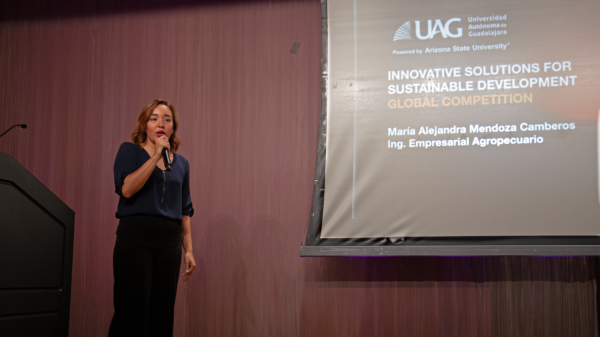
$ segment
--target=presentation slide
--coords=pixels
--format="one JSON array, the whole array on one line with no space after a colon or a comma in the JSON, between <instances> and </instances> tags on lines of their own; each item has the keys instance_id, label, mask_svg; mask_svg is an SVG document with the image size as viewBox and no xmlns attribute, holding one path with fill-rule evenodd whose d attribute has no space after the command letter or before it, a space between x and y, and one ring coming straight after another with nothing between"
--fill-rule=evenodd
<instances>
[{"instance_id":1,"label":"presentation slide","mask_svg":"<svg viewBox=\"0 0 600 337\"><path fill-rule=\"evenodd\" d=\"M322 238L423 237L463 236L596 236L600 234L599 135L600 91L600 1L569 0L471 1L440 1L328 0L328 60L327 143Z\"/></svg>"}]
</instances>

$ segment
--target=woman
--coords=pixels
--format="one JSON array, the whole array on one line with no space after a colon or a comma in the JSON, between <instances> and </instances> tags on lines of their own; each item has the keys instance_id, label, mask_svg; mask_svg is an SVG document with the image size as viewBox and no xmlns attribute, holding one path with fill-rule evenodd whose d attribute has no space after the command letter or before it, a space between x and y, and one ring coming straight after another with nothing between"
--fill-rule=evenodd
<instances>
[{"instance_id":1,"label":"woman","mask_svg":"<svg viewBox=\"0 0 600 337\"><path fill-rule=\"evenodd\" d=\"M178 125L178 116L175 108L166 101L157 99L150 102L139 115L137 126L132 135L132 143L126 142L121 145L114 164L114 177L116 193L120 195L116 217L120 218L113 258L114 282L114 304L115 310L108 336L173 336L174 307L180 266L182 244L185 251L184 259L186 270L183 276L185 282L190 278L196 266L192 250L190 219L194 212L189 191L189 163L185 158L175 153L180 145L176 132ZM168 149L173 168L170 172L166 171L161 154L163 148Z\"/></svg>"}]
</instances>

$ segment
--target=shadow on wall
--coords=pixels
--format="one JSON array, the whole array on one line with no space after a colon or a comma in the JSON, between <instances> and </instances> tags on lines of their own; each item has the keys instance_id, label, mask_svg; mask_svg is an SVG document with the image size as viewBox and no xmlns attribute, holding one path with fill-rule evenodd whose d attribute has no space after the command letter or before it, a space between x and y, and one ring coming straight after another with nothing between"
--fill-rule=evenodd
<instances>
[{"instance_id":1,"label":"shadow on wall","mask_svg":"<svg viewBox=\"0 0 600 337\"><path fill-rule=\"evenodd\" d=\"M133 0L129 1L109 0L58 0L54 1L40 0L24 0L20 1L5 1L0 4L0 22L13 21L42 20L104 15L123 13L138 12L174 9L185 7L200 6L230 6L239 3L268 3L284 1L285 0ZM297 2L312 1L319 1L317 0L296 0Z\"/></svg>"},{"instance_id":2,"label":"shadow on wall","mask_svg":"<svg viewBox=\"0 0 600 337\"><path fill-rule=\"evenodd\" d=\"M571 283L575 282L584 283L594 279L595 263L594 258L584 257L524 257L514 256L512 257L330 257L308 258L307 264L311 266L306 269L305 280L309 282L330 282L335 283L337 287L343 286L345 280L349 282L349 286L354 282L383 282L398 281L402 282L423 281L448 282L473 282L477 283L511 281L547 281Z\"/></svg>"},{"instance_id":3,"label":"shadow on wall","mask_svg":"<svg viewBox=\"0 0 600 337\"><path fill-rule=\"evenodd\" d=\"M249 254L245 246L242 233L244 230L234 217L226 214L219 214L211 217L208 221L209 226L203 226L194 237L196 250L196 254L200 257L202 265L199 278L195 281L201 283L201 286L194 286L193 292L201 292L201 296L196 303L204 303L200 306L194 305L189 309L194 311L194 320L201 320L200 324L196 324L191 328L199 328L199 331L191 331L192 335L213 336L229 336L240 335L248 331L256 331L258 327L258 322L252 310L248 310L252 305L251 295L246 282L250 279L248 268L244 259Z\"/></svg>"}]
</instances>

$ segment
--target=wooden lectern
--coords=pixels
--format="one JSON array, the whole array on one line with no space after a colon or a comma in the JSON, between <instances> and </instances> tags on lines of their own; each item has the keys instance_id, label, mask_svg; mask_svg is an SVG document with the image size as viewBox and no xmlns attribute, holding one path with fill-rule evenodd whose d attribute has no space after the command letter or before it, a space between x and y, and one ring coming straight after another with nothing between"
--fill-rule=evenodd
<instances>
[{"instance_id":1,"label":"wooden lectern","mask_svg":"<svg viewBox=\"0 0 600 337\"><path fill-rule=\"evenodd\" d=\"M73 248L74 222L74 212L11 156L0 152L0 337L25 336L68 336Z\"/></svg>"}]
</instances>

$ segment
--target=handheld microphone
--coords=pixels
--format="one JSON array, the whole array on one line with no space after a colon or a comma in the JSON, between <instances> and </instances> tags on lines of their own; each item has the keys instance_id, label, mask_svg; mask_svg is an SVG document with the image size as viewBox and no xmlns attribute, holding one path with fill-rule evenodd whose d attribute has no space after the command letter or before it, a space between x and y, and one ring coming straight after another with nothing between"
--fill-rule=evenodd
<instances>
[{"instance_id":1,"label":"handheld microphone","mask_svg":"<svg viewBox=\"0 0 600 337\"><path fill-rule=\"evenodd\" d=\"M0 134L0 138L1 137L4 135L12 129L17 126L19 126L24 129L28 126L25 124L17 124L15 125L14 125L4 132L5 133Z\"/></svg>"},{"instance_id":2,"label":"handheld microphone","mask_svg":"<svg viewBox=\"0 0 600 337\"><path fill-rule=\"evenodd\" d=\"M165 168L167 172L170 172L171 170L171 162L168 149L167 148L163 148L162 151L162 155Z\"/></svg>"}]
</instances>

